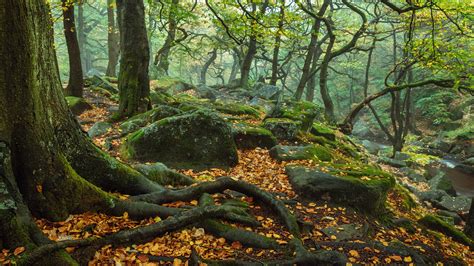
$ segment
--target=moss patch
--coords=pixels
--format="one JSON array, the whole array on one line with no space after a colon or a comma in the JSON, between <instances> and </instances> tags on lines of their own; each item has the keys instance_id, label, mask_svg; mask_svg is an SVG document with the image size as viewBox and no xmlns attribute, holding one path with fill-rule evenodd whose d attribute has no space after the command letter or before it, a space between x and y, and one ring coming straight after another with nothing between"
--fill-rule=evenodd
<instances>
[{"instance_id":1,"label":"moss patch","mask_svg":"<svg viewBox=\"0 0 474 266\"><path fill-rule=\"evenodd\" d=\"M469 238L461 231L457 229L453 226L439 218L438 216L432 215L426 215L417 222L432 230L440 232L447 236L451 237L456 241L474 248L474 242Z\"/></svg>"},{"instance_id":2,"label":"moss patch","mask_svg":"<svg viewBox=\"0 0 474 266\"><path fill-rule=\"evenodd\" d=\"M237 123L232 125L232 130L235 142L238 147L244 149L252 149L257 147L266 148L270 148L277 145L277 140L271 131L264 128L241 122L242 123Z\"/></svg>"}]
</instances>

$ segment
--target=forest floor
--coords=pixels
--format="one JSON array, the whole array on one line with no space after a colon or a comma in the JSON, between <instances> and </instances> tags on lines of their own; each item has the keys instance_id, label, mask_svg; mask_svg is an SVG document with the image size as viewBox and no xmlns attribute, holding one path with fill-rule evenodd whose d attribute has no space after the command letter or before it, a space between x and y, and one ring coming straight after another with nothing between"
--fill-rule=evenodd
<instances>
[{"instance_id":1,"label":"forest floor","mask_svg":"<svg viewBox=\"0 0 474 266\"><path fill-rule=\"evenodd\" d=\"M304 221L307 226L303 237L304 243L309 250L323 249L340 251L345 254L350 262L356 264L379 263L413 264L413 258L409 256L402 257L391 252L387 246L393 241L397 240L440 262L447 261L450 257L455 256L469 265L474 265L474 255L467 246L460 244L445 236L419 227L414 223L416 232L409 232L401 227L390 228L375 219L350 209L332 204L328 198L312 202L301 199L294 192L285 173L285 165L294 164L318 167L317 163L310 160L302 161L280 162L270 157L267 149L256 148L249 150L239 150L239 164L227 170L213 169L203 171L185 170L179 171L199 181L209 181L221 176L229 176L249 182L275 195L286 202L289 209L296 214L299 221ZM258 262L286 257L284 251L267 250L247 247L238 242L230 243L223 238L217 238L207 233L201 228L192 227L169 233L145 244L122 247L106 246L97 251L90 265L103 264L127 265L134 264L150 265L163 264L184 265L194 249L202 257L208 259L237 259ZM139 221L130 220L126 212L123 216L115 217L94 213L85 213L71 216L64 222L52 222L42 219L37 219L37 224L49 238L56 241L60 240L85 238L91 236L101 236L124 229L159 222L161 217ZM235 224L233 225L250 230L274 239L281 245L287 244L290 239L290 235L274 215L255 203L252 198L242 196L241 200L249 203L251 212L263 226L256 228L245 227ZM94 108L82 114L79 119L86 132L95 122L108 120L111 110L118 104L107 98L88 93L86 99ZM416 221L420 214L433 212L420 204L410 211L403 207L403 199L391 192L388 196L388 210L397 216ZM333 227L343 231L343 225L354 224L359 228L363 228L364 234L356 240L339 240L336 235L325 234L321 229ZM106 138L120 135L119 124L114 124L113 128L105 135L93 139L97 145L122 161L118 148L122 139L114 139L111 146L106 144ZM194 206L198 204L196 200L188 202L175 202L166 206L180 207L185 205ZM214 195L215 201L220 202L230 196L226 193ZM0 263L5 263L5 259L9 252L4 250L0 255ZM128 195L117 195L127 199ZM383 244L375 246L374 241ZM387 171L392 170L386 166Z\"/></svg>"}]
</instances>

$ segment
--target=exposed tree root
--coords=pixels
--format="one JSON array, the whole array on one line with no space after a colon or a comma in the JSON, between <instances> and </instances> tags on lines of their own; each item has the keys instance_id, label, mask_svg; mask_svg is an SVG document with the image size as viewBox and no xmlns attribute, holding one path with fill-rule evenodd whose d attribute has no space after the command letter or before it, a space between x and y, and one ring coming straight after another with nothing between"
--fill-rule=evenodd
<instances>
[{"instance_id":1,"label":"exposed tree root","mask_svg":"<svg viewBox=\"0 0 474 266\"><path fill-rule=\"evenodd\" d=\"M296 219L294 215L290 213L283 202L277 199L271 194L251 184L241 181L235 180L230 177L220 177L215 181L209 182L205 182L179 190L168 190L160 192L157 192L131 197L131 200L148 202L158 204L177 201L184 201L198 198L205 193L216 193L221 192L227 189L234 190L245 194L252 197L273 209L291 233L296 237L300 238L300 230Z\"/></svg>"},{"instance_id":2,"label":"exposed tree root","mask_svg":"<svg viewBox=\"0 0 474 266\"><path fill-rule=\"evenodd\" d=\"M168 218L158 223L132 229L120 231L103 237L92 237L84 239L60 241L55 243L43 245L26 254L18 263L22 265L30 265L37 261L47 254L68 247L81 247L92 246L99 247L111 244L112 245L117 245L133 243L135 244L148 242L154 238L163 234L169 232L179 229L211 217L214 218L223 218L227 212L232 212L235 207L227 206L209 206L207 207L200 207L189 210Z\"/></svg>"}]
</instances>

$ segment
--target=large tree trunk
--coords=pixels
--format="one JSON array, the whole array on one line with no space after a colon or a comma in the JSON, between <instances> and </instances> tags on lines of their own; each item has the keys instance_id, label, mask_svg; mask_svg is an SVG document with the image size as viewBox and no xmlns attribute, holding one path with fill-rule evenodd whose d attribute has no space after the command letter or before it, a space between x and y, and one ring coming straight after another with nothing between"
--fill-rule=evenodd
<instances>
[{"instance_id":1,"label":"large tree trunk","mask_svg":"<svg viewBox=\"0 0 474 266\"><path fill-rule=\"evenodd\" d=\"M149 54L149 47L145 22L144 7L143 0L117 0L119 11L120 45L121 55L119 79L119 111L116 118L131 116L137 113L145 111L149 106L149 78L148 74Z\"/></svg>"},{"instance_id":2,"label":"large tree trunk","mask_svg":"<svg viewBox=\"0 0 474 266\"><path fill-rule=\"evenodd\" d=\"M83 89L84 85L83 80L83 75L81 61L81 56L77 36L77 32L75 23L74 10L74 2L69 0L62 0L63 14L63 19L64 31L68 53L69 61L69 81L66 90L66 94L72 96L79 97L83 97Z\"/></svg>"},{"instance_id":3,"label":"large tree trunk","mask_svg":"<svg viewBox=\"0 0 474 266\"><path fill-rule=\"evenodd\" d=\"M116 77L116 69L119 57L119 53L120 49L119 44L119 34L115 18L115 6L114 8L115 0L107 0L107 5L108 5L107 9L108 23L108 64L106 72L106 75L110 77Z\"/></svg>"}]
</instances>

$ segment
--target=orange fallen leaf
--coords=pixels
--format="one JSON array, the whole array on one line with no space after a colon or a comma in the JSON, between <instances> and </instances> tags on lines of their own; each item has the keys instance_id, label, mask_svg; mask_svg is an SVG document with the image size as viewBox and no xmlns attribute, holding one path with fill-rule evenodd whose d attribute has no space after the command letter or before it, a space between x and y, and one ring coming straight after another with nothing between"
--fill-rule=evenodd
<instances>
[{"instance_id":1,"label":"orange fallen leaf","mask_svg":"<svg viewBox=\"0 0 474 266\"><path fill-rule=\"evenodd\" d=\"M16 256L17 256L25 251L25 247L17 247L14 251L13 255L14 254Z\"/></svg>"},{"instance_id":2,"label":"orange fallen leaf","mask_svg":"<svg viewBox=\"0 0 474 266\"><path fill-rule=\"evenodd\" d=\"M360 256L359 253L355 250L350 250L349 252L350 256L357 258L361 257Z\"/></svg>"}]
</instances>

